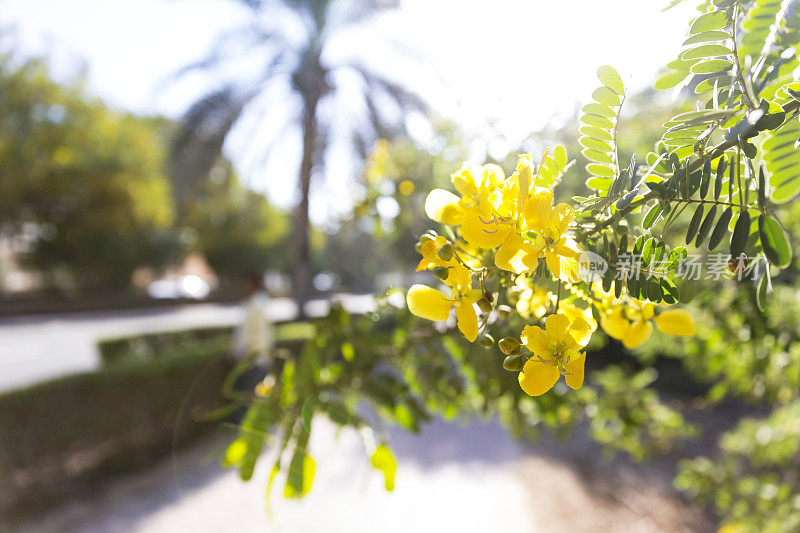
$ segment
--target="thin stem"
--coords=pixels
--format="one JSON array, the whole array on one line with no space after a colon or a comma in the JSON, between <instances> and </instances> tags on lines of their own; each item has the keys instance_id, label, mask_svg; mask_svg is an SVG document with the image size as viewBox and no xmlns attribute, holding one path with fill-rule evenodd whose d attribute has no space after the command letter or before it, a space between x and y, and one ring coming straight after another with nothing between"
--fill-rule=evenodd
<instances>
[{"instance_id":1,"label":"thin stem","mask_svg":"<svg viewBox=\"0 0 800 533\"><path fill-rule=\"evenodd\" d=\"M557 297L557 299L554 312L556 313L558 312L561 296L561 292L562 284L560 279L558 282Z\"/></svg>"}]
</instances>

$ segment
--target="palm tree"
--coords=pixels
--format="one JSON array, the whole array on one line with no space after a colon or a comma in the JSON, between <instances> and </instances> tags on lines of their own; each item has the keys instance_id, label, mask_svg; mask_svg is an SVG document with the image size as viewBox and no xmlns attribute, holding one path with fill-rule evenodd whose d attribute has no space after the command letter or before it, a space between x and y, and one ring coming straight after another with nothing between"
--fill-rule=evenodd
<instances>
[{"instance_id":1,"label":"palm tree","mask_svg":"<svg viewBox=\"0 0 800 533\"><path fill-rule=\"evenodd\" d=\"M334 61L326 52L335 36L381 12L395 7L395 3L377 0L238 0L252 10L253 20L247 27L223 36L209 57L188 67L183 71L225 72L226 81L192 105L183 119L182 130L174 145L172 162L179 198L192 190L194 184L207 177L231 131L243 118L285 107L294 98L298 109L286 122L288 126L299 127L302 138L302 155L299 165L300 200L296 210L293 258L294 294L301 311L310 294L312 274L309 240L309 193L313 177L321 174L324 167L326 147L334 121L340 127L343 117L348 126L348 137L354 150L362 157L377 137L385 137L399 133L405 124L401 118L411 111L423 111L424 101L412 91L357 61ZM336 105L337 97L349 87L351 97L347 104ZM359 105L353 106L352 89L357 80ZM244 59L248 68L237 71L230 66ZM275 143L271 140L265 148L265 163ZM329 101L331 105L322 116L319 107ZM275 97L282 89L289 99ZM394 102L394 110L387 109L386 101ZM401 117L392 121L389 116Z\"/></svg>"}]
</instances>

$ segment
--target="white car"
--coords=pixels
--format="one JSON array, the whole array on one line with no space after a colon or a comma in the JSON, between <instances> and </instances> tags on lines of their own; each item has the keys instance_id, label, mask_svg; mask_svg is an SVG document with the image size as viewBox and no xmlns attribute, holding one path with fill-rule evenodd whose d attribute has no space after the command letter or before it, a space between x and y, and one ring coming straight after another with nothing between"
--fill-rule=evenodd
<instances>
[{"instance_id":1,"label":"white car","mask_svg":"<svg viewBox=\"0 0 800 533\"><path fill-rule=\"evenodd\" d=\"M207 282L197 275L188 275L184 276L172 276L152 282L147 289L148 294L151 298L158 299L182 299L186 298L190 299L201 300L207 297L210 292L210 288Z\"/></svg>"}]
</instances>

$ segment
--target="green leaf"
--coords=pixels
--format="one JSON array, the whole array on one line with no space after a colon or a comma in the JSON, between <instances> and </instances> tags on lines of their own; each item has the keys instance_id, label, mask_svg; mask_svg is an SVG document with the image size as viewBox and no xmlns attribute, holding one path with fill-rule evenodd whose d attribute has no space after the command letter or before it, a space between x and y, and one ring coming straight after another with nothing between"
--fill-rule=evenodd
<instances>
[{"instance_id":1,"label":"green leaf","mask_svg":"<svg viewBox=\"0 0 800 533\"><path fill-rule=\"evenodd\" d=\"M655 303L661 302L663 295L660 279L655 277L651 277L646 283L647 299Z\"/></svg>"},{"instance_id":2,"label":"green leaf","mask_svg":"<svg viewBox=\"0 0 800 533\"><path fill-rule=\"evenodd\" d=\"M237 438L228 446L221 462L223 467L228 467L237 466L242 460L247 452L248 448L247 442L242 438Z\"/></svg>"},{"instance_id":3,"label":"green leaf","mask_svg":"<svg viewBox=\"0 0 800 533\"><path fill-rule=\"evenodd\" d=\"M621 100L619 95L609 88L604 86L605 87L600 87L593 92L592 97L598 102L602 104L606 105L610 107L616 107L621 104Z\"/></svg>"},{"instance_id":4,"label":"green leaf","mask_svg":"<svg viewBox=\"0 0 800 533\"><path fill-rule=\"evenodd\" d=\"M758 179L757 188L758 192L757 197L758 207L763 211L766 207L766 178L763 163L759 167Z\"/></svg>"},{"instance_id":5,"label":"green leaf","mask_svg":"<svg viewBox=\"0 0 800 533\"><path fill-rule=\"evenodd\" d=\"M658 90L664 90L672 88L679 84L687 77L688 71L671 71L657 79L653 87Z\"/></svg>"},{"instance_id":6,"label":"green leaf","mask_svg":"<svg viewBox=\"0 0 800 533\"><path fill-rule=\"evenodd\" d=\"M800 191L800 164L797 159L798 153L795 143L800 137L800 123L796 120L792 120L780 129L772 132L763 145L763 156L769 176L769 183L774 189L771 196L771 200L777 203L784 203L794 198ZM766 185L764 185L765 192L763 196L766 200Z\"/></svg>"},{"instance_id":7,"label":"green leaf","mask_svg":"<svg viewBox=\"0 0 800 533\"><path fill-rule=\"evenodd\" d=\"M708 193L710 185L711 177L711 163L708 158L704 163L701 175L700 196L701 199L705 199Z\"/></svg>"},{"instance_id":8,"label":"green leaf","mask_svg":"<svg viewBox=\"0 0 800 533\"><path fill-rule=\"evenodd\" d=\"M297 498L301 498L310 492L312 487L315 475L315 462L313 458L305 452L305 449L298 446L295 451L291 460L287 477L287 481L284 487L284 497L288 499Z\"/></svg>"},{"instance_id":9,"label":"green leaf","mask_svg":"<svg viewBox=\"0 0 800 533\"><path fill-rule=\"evenodd\" d=\"M664 262L664 266L663 267L665 271L669 271L676 268L685 260L688 255L686 248L682 246L678 246L671 250Z\"/></svg>"},{"instance_id":10,"label":"green leaf","mask_svg":"<svg viewBox=\"0 0 800 533\"><path fill-rule=\"evenodd\" d=\"M624 95L624 86L621 78L618 72L613 67L605 65L598 68L597 75L598 79L606 86L610 88L619 95Z\"/></svg>"},{"instance_id":11,"label":"green leaf","mask_svg":"<svg viewBox=\"0 0 800 533\"><path fill-rule=\"evenodd\" d=\"M767 266L765 274L759 281L758 286L756 293L756 302L759 309L762 313L765 309L765 305L768 294L772 292L771 289L770 279L769 266Z\"/></svg>"},{"instance_id":12,"label":"green leaf","mask_svg":"<svg viewBox=\"0 0 800 533\"><path fill-rule=\"evenodd\" d=\"M609 178L601 177L593 177L586 180L586 186L592 189L600 191L605 191L609 189L613 182L613 180Z\"/></svg>"},{"instance_id":13,"label":"green leaf","mask_svg":"<svg viewBox=\"0 0 800 533\"><path fill-rule=\"evenodd\" d=\"M355 351L352 343L348 342L344 342L341 346L341 352L343 357L346 361L350 362L354 361L355 357Z\"/></svg>"},{"instance_id":14,"label":"green leaf","mask_svg":"<svg viewBox=\"0 0 800 533\"><path fill-rule=\"evenodd\" d=\"M700 204L697 208L688 226L685 241L687 245L694 240L697 235L698 230L704 213L704 205Z\"/></svg>"},{"instance_id":15,"label":"green leaf","mask_svg":"<svg viewBox=\"0 0 800 533\"><path fill-rule=\"evenodd\" d=\"M612 134L608 131L596 127L590 126L582 126L579 130L582 134L595 139L606 141L612 141Z\"/></svg>"},{"instance_id":16,"label":"green leaf","mask_svg":"<svg viewBox=\"0 0 800 533\"><path fill-rule=\"evenodd\" d=\"M714 250L720 243L727 232L729 223L733 213L731 206L724 210L721 216L717 222L710 236L708 246L709 250Z\"/></svg>"},{"instance_id":17,"label":"green leaf","mask_svg":"<svg viewBox=\"0 0 800 533\"><path fill-rule=\"evenodd\" d=\"M725 11L717 11L704 14L695 19L690 28L690 34L695 34L708 32L714 30L718 30L727 26L728 20Z\"/></svg>"},{"instance_id":18,"label":"green leaf","mask_svg":"<svg viewBox=\"0 0 800 533\"><path fill-rule=\"evenodd\" d=\"M597 115L585 114L580 119L582 123L608 130L613 129L614 123L610 120L608 118Z\"/></svg>"},{"instance_id":19,"label":"green leaf","mask_svg":"<svg viewBox=\"0 0 800 533\"><path fill-rule=\"evenodd\" d=\"M748 238L750 234L751 222L750 216L748 210L744 210L739 213L731 238L730 249L730 253L733 258L736 258L744 252Z\"/></svg>"},{"instance_id":20,"label":"green leaf","mask_svg":"<svg viewBox=\"0 0 800 533\"><path fill-rule=\"evenodd\" d=\"M655 238L651 237L646 240L643 246L641 254L642 264L645 265L649 265L654 256L655 242Z\"/></svg>"},{"instance_id":21,"label":"green leaf","mask_svg":"<svg viewBox=\"0 0 800 533\"><path fill-rule=\"evenodd\" d=\"M626 233L622 233L619 240L618 255L622 255L627 253L627 248L628 234Z\"/></svg>"},{"instance_id":22,"label":"green leaf","mask_svg":"<svg viewBox=\"0 0 800 533\"><path fill-rule=\"evenodd\" d=\"M614 118L617 116L616 112L609 107L605 105L595 102L584 105L582 109L583 112L606 117L609 118Z\"/></svg>"},{"instance_id":23,"label":"green leaf","mask_svg":"<svg viewBox=\"0 0 800 533\"><path fill-rule=\"evenodd\" d=\"M706 215L702 223L701 223L695 243L695 246L699 248L705 240L706 237L711 229L715 219L717 209L717 205L713 205Z\"/></svg>"},{"instance_id":24,"label":"green leaf","mask_svg":"<svg viewBox=\"0 0 800 533\"><path fill-rule=\"evenodd\" d=\"M666 277L662 277L660 281L663 296L663 301L669 304L677 303L680 299L680 295L679 291L677 287L673 281Z\"/></svg>"},{"instance_id":25,"label":"green leaf","mask_svg":"<svg viewBox=\"0 0 800 533\"><path fill-rule=\"evenodd\" d=\"M708 44L689 49L681 55L681 59L688 60L724 56L732 54L732 51L726 46L715 44Z\"/></svg>"},{"instance_id":26,"label":"green leaf","mask_svg":"<svg viewBox=\"0 0 800 533\"><path fill-rule=\"evenodd\" d=\"M586 165L587 171L593 175L606 178L610 178L615 176L615 170L609 166L596 163ZM610 181L609 184L610 187Z\"/></svg>"},{"instance_id":27,"label":"green leaf","mask_svg":"<svg viewBox=\"0 0 800 533\"><path fill-rule=\"evenodd\" d=\"M265 496L265 500L267 511L268 518L273 515L272 506L272 501L271 497L275 479L280 471L281 464L279 458L273 466L270 472L268 479Z\"/></svg>"},{"instance_id":28,"label":"green leaf","mask_svg":"<svg viewBox=\"0 0 800 533\"><path fill-rule=\"evenodd\" d=\"M611 156L607 153L589 149L585 149L581 152L588 160L593 161L599 163L605 163L612 164L613 160Z\"/></svg>"},{"instance_id":29,"label":"green leaf","mask_svg":"<svg viewBox=\"0 0 800 533\"><path fill-rule=\"evenodd\" d=\"M694 44L702 42L716 41L728 39L732 37L725 31L714 30L696 34L690 37L683 42L683 46L684 45Z\"/></svg>"},{"instance_id":30,"label":"green leaf","mask_svg":"<svg viewBox=\"0 0 800 533\"><path fill-rule=\"evenodd\" d=\"M763 251L769 262L779 268L785 268L790 264L792 257L792 252L790 243L788 237L781 227L777 220L771 215L765 213L759 216L758 222L760 238Z\"/></svg>"},{"instance_id":31,"label":"green leaf","mask_svg":"<svg viewBox=\"0 0 800 533\"><path fill-rule=\"evenodd\" d=\"M702 61L692 66L691 72L697 74L708 74L720 72L727 72L732 67L732 63L726 60L716 59L712 59L714 60Z\"/></svg>"},{"instance_id":32,"label":"green leaf","mask_svg":"<svg viewBox=\"0 0 800 533\"><path fill-rule=\"evenodd\" d=\"M637 238L634 244L633 250L632 251L632 255L641 255L644 247L645 237L642 235Z\"/></svg>"},{"instance_id":33,"label":"green leaf","mask_svg":"<svg viewBox=\"0 0 800 533\"><path fill-rule=\"evenodd\" d=\"M655 223L659 217L662 211L662 205L659 203L655 203L648 211L644 218L642 225L643 229L647 230L651 228Z\"/></svg>"},{"instance_id":34,"label":"green leaf","mask_svg":"<svg viewBox=\"0 0 800 533\"><path fill-rule=\"evenodd\" d=\"M553 157L556 164L560 170L565 169L567 164L567 158L566 149L561 145L556 145L553 152Z\"/></svg>"},{"instance_id":35,"label":"green leaf","mask_svg":"<svg viewBox=\"0 0 800 533\"><path fill-rule=\"evenodd\" d=\"M752 159L756 158L758 152L757 147L753 144L744 140L740 140L740 147L747 158Z\"/></svg>"},{"instance_id":36,"label":"green leaf","mask_svg":"<svg viewBox=\"0 0 800 533\"><path fill-rule=\"evenodd\" d=\"M717 166L715 182L714 193L714 197L715 201L718 201L720 197L722 188L724 171L727 165L725 158L721 157L718 161L718 166Z\"/></svg>"},{"instance_id":37,"label":"green leaf","mask_svg":"<svg viewBox=\"0 0 800 533\"><path fill-rule=\"evenodd\" d=\"M579 143L585 147L602 152L612 152L612 147L608 143L590 137L584 136L579 137Z\"/></svg>"},{"instance_id":38,"label":"green leaf","mask_svg":"<svg viewBox=\"0 0 800 533\"><path fill-rule=\"evenodd\" d=\"M372 466L383 473L385 490L390 492L394 490L395 484L395 477L397 469L397 462L391 450L386 445L382 444L377 447L370 460Z\"/></svg>"}]
</instances>

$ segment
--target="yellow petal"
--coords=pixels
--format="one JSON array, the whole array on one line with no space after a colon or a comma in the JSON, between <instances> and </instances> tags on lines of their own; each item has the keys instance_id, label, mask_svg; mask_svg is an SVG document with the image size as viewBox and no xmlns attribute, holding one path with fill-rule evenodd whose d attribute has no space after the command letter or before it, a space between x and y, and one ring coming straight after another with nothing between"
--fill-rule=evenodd
<instances>
[{"instance_id":1,"label":"yellow petal","mask_svg":"<svg viewBox=\"0 0 800 533\"><path fill-rule=\"evenodd\" d=\"M551 205L553 197L552 191L545 190L536 193L530 197L526 205L524 214L526 222L531 229L540 232L544 229L549 216L552 209Z\"/></svg>"},{"instance_id":2,"label":"yellow petal","mask_svg":"<svg viewBox=\"0 0 800 533\"><path fill-rule=\"evenodd\" d=\"M582 317L579 316L574 318L569 329L570 335L580 347L586 346L591 338L593 331L591 324Z\"/></svg>"},{"instance_id":3,"label":"yellow petal","mask_svg":"<svg viewBox=\"0 0 800 533\"><path fill-rule=\"evenodd\" d=\"M660 331L668 334L680 336L692 336L696 334L695 325L691 316L685 309L671 309L663 312L654 318L656 325Z\"/></svg>"},{"instance_id":4,"label":"yellow petal","mask_svg":"<svg viewBox=\"0 0 800 533\"><path fill-rule=\"evenodd\" d=\"M484 164L481 169L482 184L486 186L500 187L505 180L505 175L503 170L499 165L489 163L491 164Z\"/></svg>"},{"instance_id":5,"label":"yellow petal","mask_svg":"<svg viewBox=\"0 0 800 533\"><path fill-rule=\"evenodd\" d=\"M546 329L547 335L552 342L559 342L564 339L567 333L570 323L569 319L562 314L552 314L546 318Z\"/></svg>"},{"instance_id":6,"label":"yellow petal","mask_svg":"<svg viewBox=\"0 0 800 533\"><path fill-rule=\"evenodd\" d=\"M461 223L463 219L463 212L460 206L458 205L459 197L450 192L443 189L433 189L426 198L425 207L426 214L433 220L444 224L457 225Z\"/></svg>"},{"instance_id":7,"label":"yellow petal","mask_svg":"<svg viewBox=\"0 0 800 533\"><path fill-rule=\"evenodd\" d=\"M544 363L534 359L528 359L518 377L520 385L524 392L531 396L538 396L543 394L550 390L556 383L560 374L558 368L552 364Z\"/></svg>"},{"instance_id":8,"label":"yellow petal","mask_svg":"<svg viewBox=\"0 0 800 533\"><path fill-rule=\"evenodd\" d=\"M565 381L570 388L577 389L581 388L584 380L584 370L586 357L585 353L577 353L575 354L570 354L570 361L564 365L565 369L568 373L565 377Z\"/></svg>"},{"instance_id":9,"label":"yellow petal","mask_svg":"<svg viewBox=\"0 0 800 533\"><path fill-rule=\"evenodd\" d=\"M528 270L528 267L525 260L529 255L533 254L533 247L514 231L510 230L507 236L495 254L495 264L499 268L519 274Z\"/></svg>"},{"instance_id":10,"label":"yellow petal","mask_svg":"<svg viewBox=\"0 0 800 533\"><path fill-rule=\"evenodd\" d=\"M450 309L453 305L453 301L440 291L424 285L415 284L408 291L406 299L409 311L416 316L434 321L443 321L448 319Z\"/></svg>"},{"instance_id":11,"label":"yellow petal","mask_svg":"<svg viewBox=\"0 0 800 533\"><path fill-rule=\"evenodd\" d=\"M470 196L476 193L478 189L480 177L478 175L479 169L475 169L472 165L465 163L460 170L451 175L451 180L457 191L464 196Z\"/></svg>"},{"instance_id":12,"label":"yellow petal","mask_svg":"<svg viewBox=\"0 0 800 533\"><path fill-rule=\"evenodd\" d=\"M558 205L554 206L547 220L547 228L552 232L554 236L562 236L567 230L570 223L574 221L574 213L571 207L565 203L559 203Z\"/></svg>"},{"instance_id":13,"label":"yellow petal","mask_svg":"<svg viewBox=\"0 0 800 533\"><path fill-rule=\"evenodd\" d=\"M562 279L561 257L557 254L552 251L546 251L546 263L550 272L554 277L558 279Z\"/></svg>"},{"instance_id":14,"label":"yellow petal","mask_svg":"<svg viewBox=\"0 0 800 533\"><path fill-rule=\"evenodd\" d=\"M638 321L631 324L622 340L625 347L629 349L634 349L642 344L652 335L653 327L649 320L647 321Z\"/></svg>"},{"instance_id":15,"label":"yellow petal","mask_svg":"<svg viewBox=\"0 0 800 533\"><path fill-rule=\"evenodd\" d=\"M653 318L654 314L655 304L648 302L641 304L642 314L643 319L646 320Z\"/></svg>"},{"instance_id":16,"label":"yellow petal","mask_svg":"<svg viewBox=\"0 0 800 533\"><path fill-rule=\"evenodd\" d=\"M629 320L624 317L622 307L617 307L602 316L600 324L602 328L609 336L618 340L622 340L625 336L631 324Z\"/></svg>"},{"instance_id":17,"label":"yellow petal","mask_svg":"<svg viewBox=\"0 0 800 533\"><path fill-rule=\"evenodd\" d=\"M472 342L476 339L478 332L478 325L477 318L473 304L466 302L461 302L456 305L456 310L457 324L459 329L470 342Z\"/></svg>"},{"instance_id":18,"label":"yellow petal","mask_svg":"<svg viewBox=\"0 0 800 533\"><path fill-rule=\"evenodd\" d=\"M461 229L464 239L470 244L482 248L497 248L503 241L509 228L508 224L499 224L491 218L485 223L478 212L470 211L465 215Z\"/></svg>"},{"instance_id":19,"label":"yellow petal","mask_svg":"<svg viewBox=\"0 0 800 533\"><path fill-rule=\"evenodd\" d=\"M523 330L521 335L521 339L526 348L536 355L546 359L552 358L551 347L552 345L546 333L540 327L527 325Z\"/></svg>"}]
</instances>

